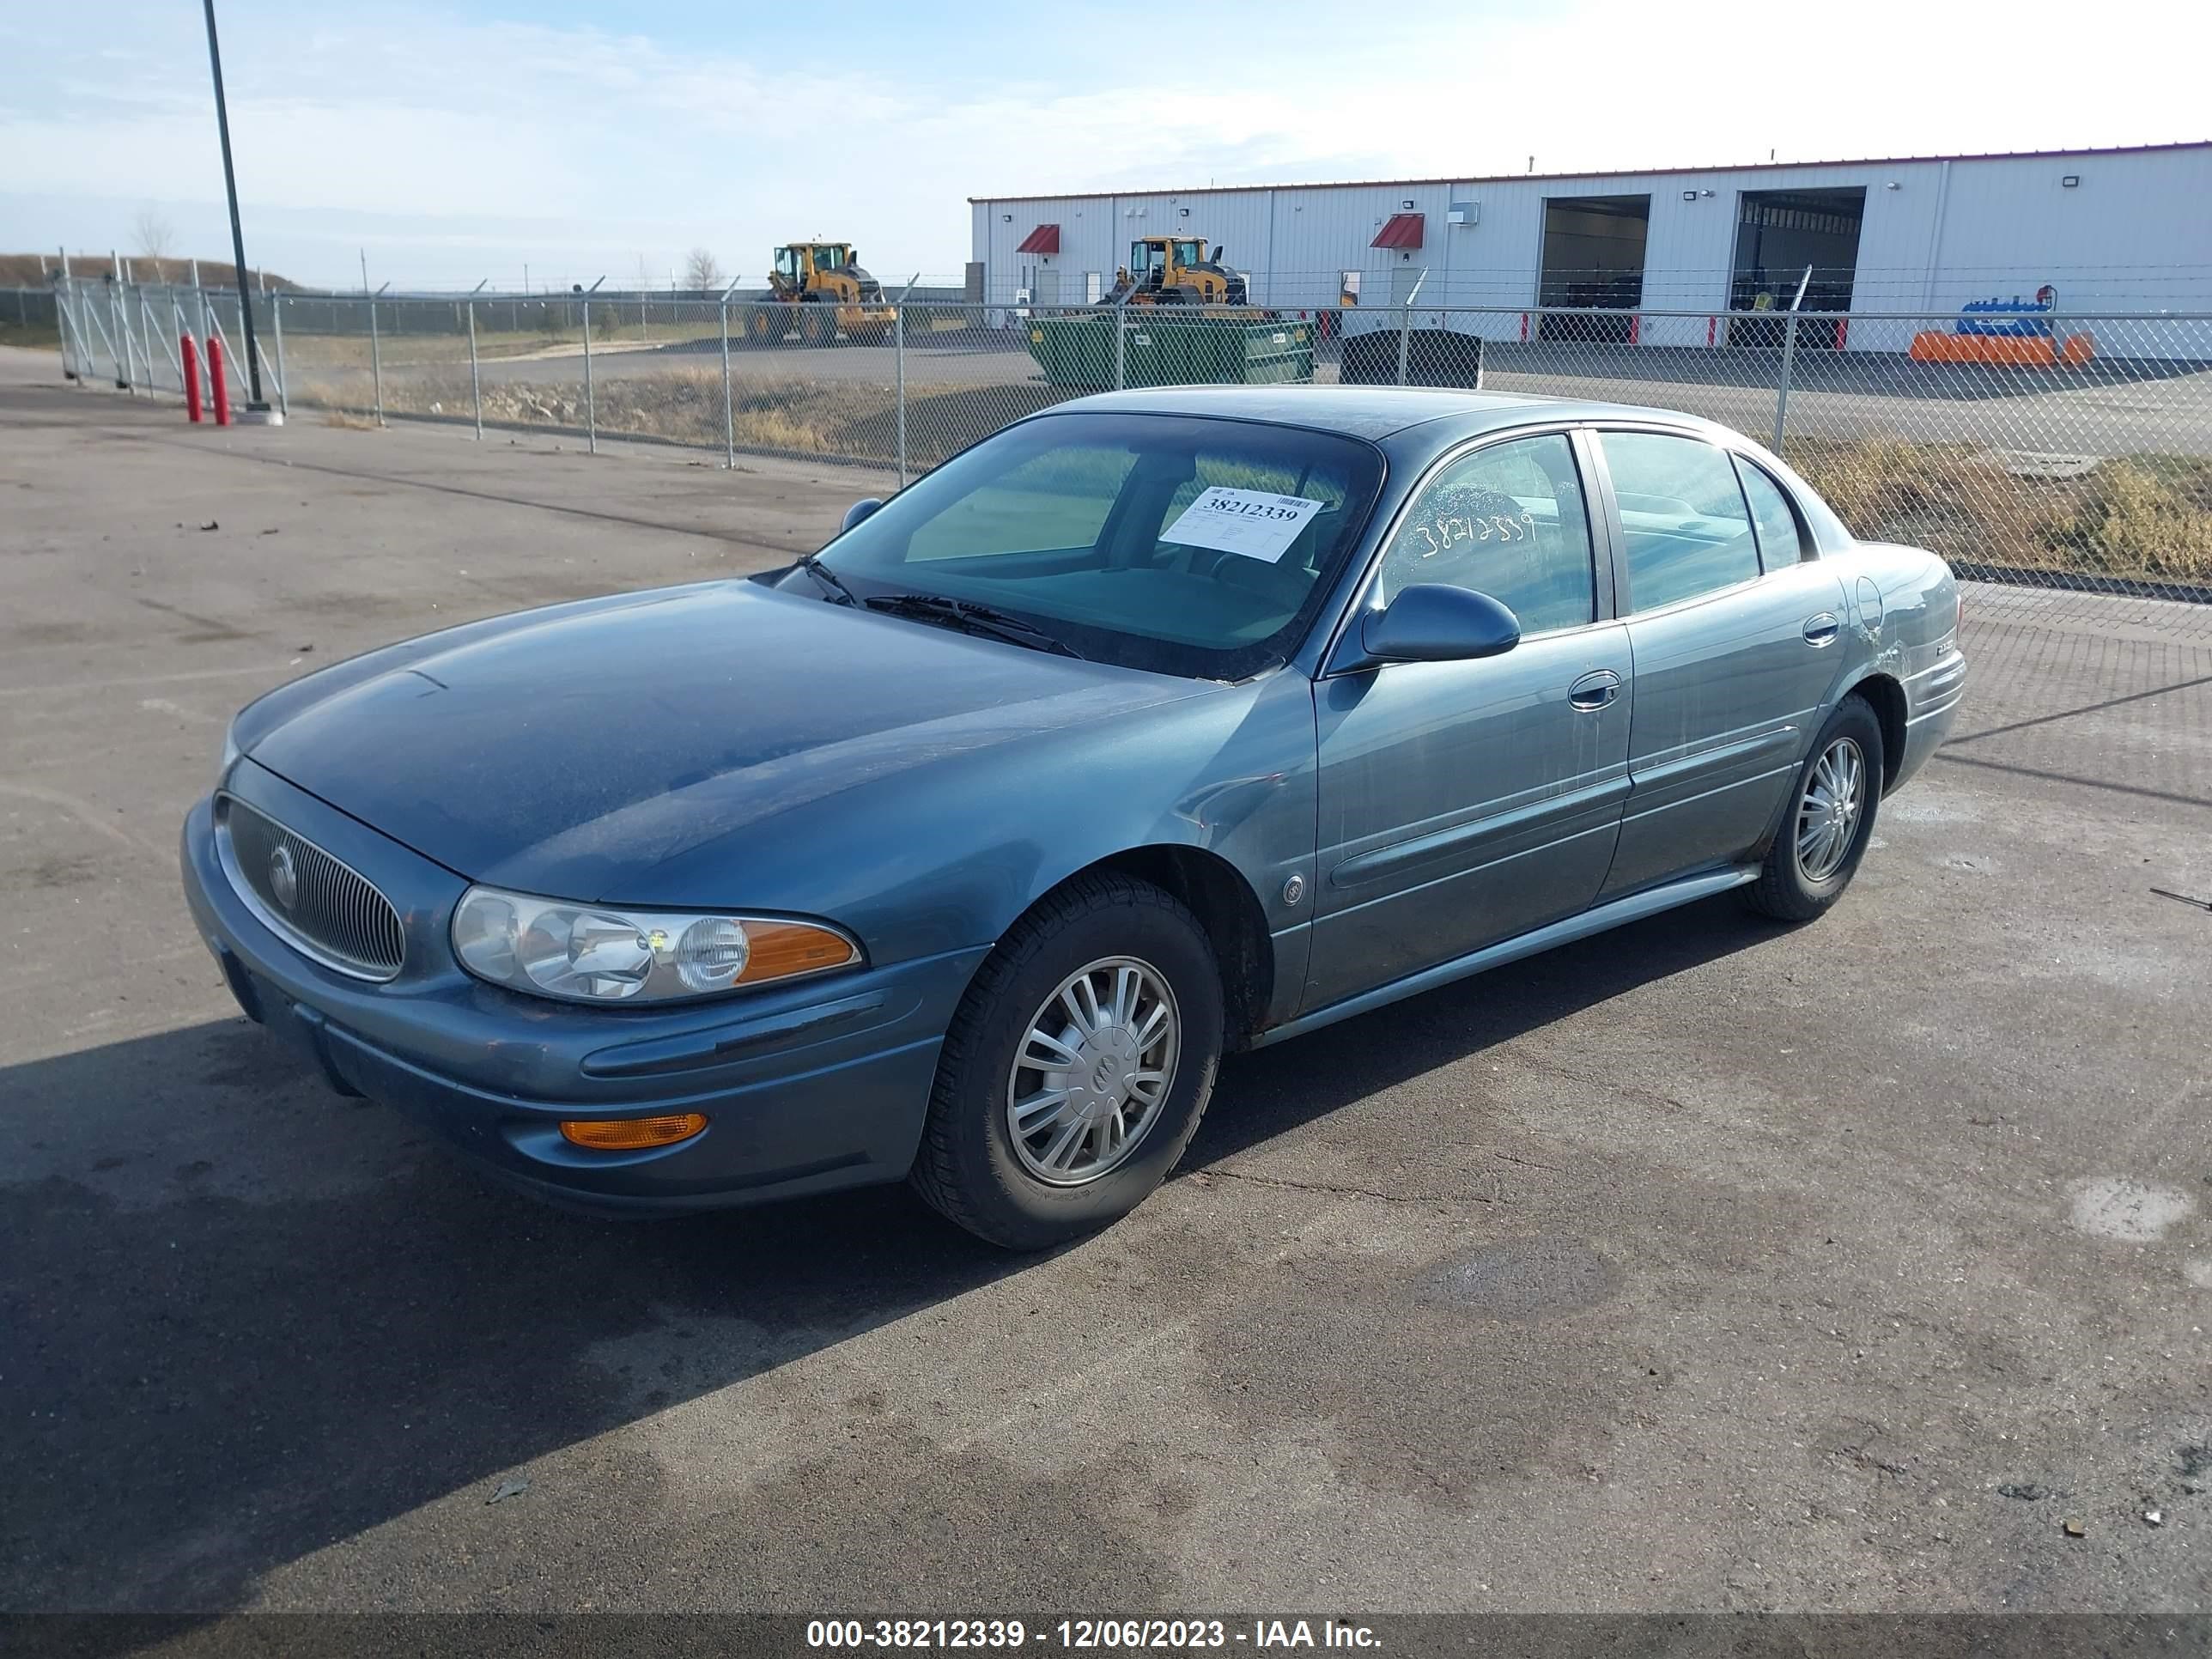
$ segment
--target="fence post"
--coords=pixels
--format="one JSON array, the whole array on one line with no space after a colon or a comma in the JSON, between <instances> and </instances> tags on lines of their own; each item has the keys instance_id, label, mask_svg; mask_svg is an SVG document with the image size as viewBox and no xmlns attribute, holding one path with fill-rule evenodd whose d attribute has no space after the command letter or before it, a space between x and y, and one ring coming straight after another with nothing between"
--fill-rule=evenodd
<instances>
[{"instance_id":1,"label":"fence post","mask_svg":"<svg viewBox=\"0 0 2212 1659\"><path fill-rule=\"evenodd\" d=\"M734 470L734 416L728 321L729 289L726 288L719 301L720 364L725 409L726 470Z\"/></svg>"},{"instance_id":2,"label":"fence post","mask_svg":"<svg viewBox=\"0 0 2212 1659\"><path fill-rule=\"evenodd\" d=\"M137 343L133 336L131 319L129 268L121 262L118 256L112 253L115 310L124 348L125 370L130 392L135 396L140 384Z\"/></svg>"},{"instance_id":3,"label":"fence post","mask_svg":"<svg viewBox=\"0 0 2212 1659\"><path fill-rule=\"evenodd\" d=\"M483 424L475 302L472 295L466 302L466 316L471 386L472 414L475 440L481 441L483 437Z\"/></svg>"},{"instance_id":4,"label":"fence post","mask_svg":"<svg viewBox=\"0 0 2212 1659\"><path fill-rule=\"evenodd\" d=\"M149 392L159 390L157 362L155 352L149 303L146 286L134 284L137 306L140 354L146 365Z\"/></svg>"},{"instance_id":5,"label":"fence post","mask_svg":"<svg viewBox=\"0 0 2212 1659\"><path fill-rule=\"evenodd\" d=\"M377 319L375 298L373 293L368 300L372 352L372 368L375 419L380 427L386 425L381 386L380 345Z\"/></svg>"},{"instance_id":6,"label":"fence post","mask_svg":"<svg viewBox=\"0 0 2212 1659\"><path fill-rule=\"evenodd\" d=\"M55 288L57 325L62 344L64 377L82 386L88 360L82 343L82 331L75 314L73 286L65 276Z\"/></svg>"},{"instance_id":7,"label":"fence post","mask_svg":"<svg viewBox=\"0 0 2212 1659\"><path fill-rule=\"evenodd\" d=\"M1428 268L1424 267L1407 298L1402 313L1397 368L1397 384L1402 386L1408 383L1410 336L1413 305L1428 273Z\"/></svg>"},{"instance_id":8,"label":"fence post","mask_svg":"<svg viewBox=\"0 0 2212 1659\"><path fill-rule=\"evenodd\" d=\"M272 331L276 356L276 377L277 384L278 409L280 415L289 417L289 382L286 372L282 316L283 294L281 290L270 296Z\"/></svg>"},{"instance_id":9,"label":"fence post","mask_svg":"<svg viewBox=\"0 0 2212 1659\"><path fill-rule=\"evenodd\" d=\"M206 291L199 281L196 259L193 264L194 291L198 314L197 333L201 342L204 358L208 342L216 336L217 327ZM203 412L212 415L211 384L203 376Z\"/></svg>"},{"instance_id":10,"label":"fence post","mask_svg":"<svg viewBox=\"0 0 2212 1659\"><path fill-rule=\"evenodd\" d=\"M1129 294L1125 294L1114 307L1115 352L1114 388L1118 391L1126 388L1126 313L1129 297L1135 291L1133 281Z\"/></svg>"},{"instance_id":11,"label":"fence post","mask_svg":"<svg viewBox=\"0 0 2212 1659\"><path fill-rule=\"evenodd\" d=\"M586 296L581 306L584 383L586 397L587 428L587 452L596 455L596 425L591 349L591 321L589 299Z\"/></svg>"},{"instance_id":12,"label":"fence post","mask_svg":"<svg viewBox=\"0 0 2212 1659\"><path fill-rule=\"evenodd\" d=\"M1786 422L1786 410L1791 380L1797 330L1797 314L1814 268L1808 264L1785 319L1785 331L1778 392L1771 449L1778 457L1782 453Z\"/></svg>"},{"instance_id":13,"label":"fence post","mask_svg":"<svg viewBox=\"0 0 2212 1659\"><path fill-rule=\"evenodd\" d=\"M896 488L902 491L908 483L908 414L905 373L905 316L913 288L918 283L920 272L914 273L896 303L893 330L895 353L896 441Z\"/></svg>"},{"instance_id":14,"label":"fence post","mask_svg":"<svg viewBox=\"0 0 2212 1659\"><path fill-rule=\"evenodd\" d=\"M114 384L118 389L135 392L131 378L132 351L124 325L118 295L120 281L112 273L106 282L111 337L111 362L115 375Z\"/></svg>"},{"instance_id":15,"label":"fence post","mask_svg":"<svg viewBox=\"0 0 2212 1659\"><path fill-rule=\"evenodd\" d=\"M131 301L131 283L129 278L130 267L125 264L124 276L118 284L118 297L126 348L126 362L133 387L133 396L141 386L151 391L152 367L149 355L143 349L137 326L133 320Z\"/></svg>"}]
</instances>

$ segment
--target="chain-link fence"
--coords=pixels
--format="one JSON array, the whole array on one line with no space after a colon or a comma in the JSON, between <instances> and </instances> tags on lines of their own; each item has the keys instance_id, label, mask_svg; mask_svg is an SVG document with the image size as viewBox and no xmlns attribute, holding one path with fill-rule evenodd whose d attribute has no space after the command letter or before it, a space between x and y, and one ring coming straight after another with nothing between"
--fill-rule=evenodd
<instances>
[{"instance_id":1,"label":"chain-link fence","mask_svg":"<svg viewBox=\"0 0 2212 1659\"><path fill-rule=\"evenodd\" d=\"M878 470L894 488L1018 416L1097 390L1182 384L1402 384L1656 405L1712 418L1780 449L1862 536L1933 547L2000 602L2061 593L2114 600L2190 603L2185 624L2212 635L2212 316L2154 314L1996 317L1422 307L1291 309L1133 304L1054 307L880 302L863 306L621 296L386 298L272 295L256 302L265 395L294 417L375 424L402 418L564 434L592 447L618 440L696 446L734 464L751 456L798 457ZM179 334L223 338L235 386L243 333L235 293L77 281L54 290L65 361L88 380L177 391Z\"/></svg>"}]
</instances>

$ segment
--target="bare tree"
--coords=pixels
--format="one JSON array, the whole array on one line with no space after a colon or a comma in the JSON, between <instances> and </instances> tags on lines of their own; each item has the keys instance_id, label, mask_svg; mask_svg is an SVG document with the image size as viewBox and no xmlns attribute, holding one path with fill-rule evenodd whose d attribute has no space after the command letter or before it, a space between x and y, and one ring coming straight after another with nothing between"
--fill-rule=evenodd
<instances>
[{"instance_id":1,"label":"bare tree","mask_svg":"<svg viewBox=\"0 0 2212 1659\"><path fill-rule=\"evenodd\" d=\"M719 289L725 282L724 274L715 256L707 247L694 247L688 256L685 269L685 285L692 289Z\"/></svg>"},{"instance_id":2,"label":"bare tree","mask_svg":"<svg viewBox=\"0 0 2212 1659\"><path fill-rule=\"evenodd\" d=\"M132 234L138 253L156 261L166 258L173 252L175 243L175 232L173 225L157 209L149 206L139 211L132 222Z\"/></svg>"}]
</instances>

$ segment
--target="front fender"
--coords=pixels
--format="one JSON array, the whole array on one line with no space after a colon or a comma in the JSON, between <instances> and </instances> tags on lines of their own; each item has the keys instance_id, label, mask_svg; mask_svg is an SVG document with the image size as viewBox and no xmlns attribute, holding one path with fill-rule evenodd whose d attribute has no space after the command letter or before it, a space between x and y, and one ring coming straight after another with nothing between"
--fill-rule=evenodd
<instances>
[{"instance_id":1,"label":"front fender","mask_svg":"<svg viewBox=\"0 0 2212 1659\"><path fill-rule=\"evenodd\" d=\"M659 866L628 902L679 903L701 890L738 894L757 908L827 917L855 933L873 962L890 963L992 944L1041 896L1079 871L1133 848L1199 847L1224 859L1253 890L1272 933L1305 921L1304 908L1284 897L1291 875L1313 890L1316 799L1315 726L1310 681L1287 669L1243 684L1222 686L1170 703L1061 729L868 781L720 838Z\"/></svg>"}]
</instances>

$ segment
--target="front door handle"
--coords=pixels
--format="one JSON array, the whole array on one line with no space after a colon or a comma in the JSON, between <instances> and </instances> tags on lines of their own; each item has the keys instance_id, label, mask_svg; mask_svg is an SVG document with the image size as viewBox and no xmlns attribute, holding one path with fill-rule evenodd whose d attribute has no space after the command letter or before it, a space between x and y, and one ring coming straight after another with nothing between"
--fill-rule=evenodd
<instances>
[{"instance_id":1,"label":"front door handle","mask_svg":"<svg viewBox=\"0 0 2212 1659\"><path fill-rule=\"evenodd\" d=\"M1803 636L1807 642L1817 647L1832 643L1839 635L1839 623L1836 614L1823 611L1807 620L1803 629Z\"/></svg>"},{"instance_id":2,"label":"front door handle","mask_svg":"<svg viewBox=\"0 0 2212 1659\"><path fill-rule=\"evenodd\" d=\"M1608 670L1596 670L1583 675L1571 684L1567 696L1571 706L1582 712L1595 712L1607 706L1619 694L1621 683L1619 674Z\"/></svg>"}]
</instances>

